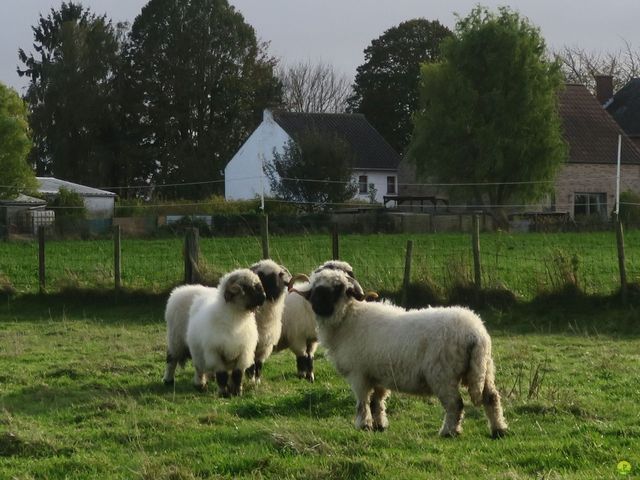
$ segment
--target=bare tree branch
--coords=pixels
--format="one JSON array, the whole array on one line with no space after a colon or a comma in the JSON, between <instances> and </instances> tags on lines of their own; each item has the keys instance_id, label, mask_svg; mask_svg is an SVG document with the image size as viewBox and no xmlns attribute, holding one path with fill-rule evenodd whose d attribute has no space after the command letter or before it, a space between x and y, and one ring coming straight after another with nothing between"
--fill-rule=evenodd
<instances>
[{"instance_id":1,"label":"bare tree branch","mask_svg":"<svg viewBox=\"0 0 640 480\"><path fill-rule=\"evenodd\" d=\"M332 65L324 63L314 63L306 61L280 67L277 74L283 86L283 100L285 107L291 111L298 112L333 113L343 113L346 108L346 101L351 93L351 85L347 76L337 72Z\"/></svg>"}]
</instances>

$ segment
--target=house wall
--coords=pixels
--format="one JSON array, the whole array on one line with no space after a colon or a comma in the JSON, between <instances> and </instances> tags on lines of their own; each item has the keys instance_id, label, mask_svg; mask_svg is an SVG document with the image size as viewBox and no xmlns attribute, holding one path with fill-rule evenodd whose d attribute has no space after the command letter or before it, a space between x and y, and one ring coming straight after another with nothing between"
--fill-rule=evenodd
<instances>
[{"instance_id":1,"label":"house wall","mask_svg":"<svg viewBox=\"0 0 640 480\"><path fill-rule=\"evenodd\" d=\"M290 139L288 135L273 119L269 111L265 111L263 121L229 162L225 169L225 196L226 200L251 199L261 195L264 187L265 195L269 196L271 192L268 180L263 174L262 163L262 156L266 164L272 160L274 149L279 153L283 152L285 146Z\"/></svg>"},{"instance_id":2,"label":"house wall","mask_svg":"<svg viewBox=\"0 0 640 480\"><path fill-rule=\"evenodd\" d=\"M359 170L353 170L353 180L357 183L361 175L365 175L368 177L367 182L369 184L373 183L376 190L377 190L375 200L381 204L383 201L383 196L388 195L397 195L398 189L397 173L394 171L381 171ZM387 194L387 177L392 176L396 177L396 190L395 194ZM369 194L361 194L358 192L354 198L361 200L369 200Z\"/></svg>"},{"instance_id":3,"label":"house wall","mask_svg":"<svg viewBox=\"0 0 640 480\"><path fill-rule=\"evenodd\" d=\"M607 193L607 210L610 214L615 206L616 180L616 164L566 164L557 175L555 186L555 211L560 212L569 212L572 217L574 213L574 197L576 192L583 193ZM621 165L621 171L620 192L631 190L640 194L640 165Z\"/></svg>"}]
</instances>

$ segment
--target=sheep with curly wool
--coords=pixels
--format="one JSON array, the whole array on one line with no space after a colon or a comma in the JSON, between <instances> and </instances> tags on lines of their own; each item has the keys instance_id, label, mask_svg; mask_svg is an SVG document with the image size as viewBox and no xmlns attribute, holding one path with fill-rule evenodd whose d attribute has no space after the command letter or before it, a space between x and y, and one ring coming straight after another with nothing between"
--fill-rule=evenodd
<instances>
[{"instance_id":1,"label":"sheep with curly wool","mask_svg":"<svg viewBox=\"0 0 640 480\"><path fill-rule=\"evenodd\" d=\"M175 372L179 363L183 368L190 355L186 339L187 327L189 316L189 312L195 299L208 296L212 297L216 295L218 289L199 285L183 285L173 289L168 299L165 311L165 319L167 327L167 343L166 366L163 381L166 385L173 385L175 380Z\"/></svg>"},{"instance_id":2,"label":"sheep with curly wool","mask_svg":"<svg viewBox=\"0 0 640 480\"><path fill-rule=\"evenodd\" d=\"M195 368L194 385L200 389L205 389L209 374L214 372L220 396L241 395L243 372L253 363L258 337L258 332L255 319L255 312L265 301L266 297L260 278L249 269L237 269L222 277L215 296L204 296L196 298L190 310L186 337L193 364Z\"/></svg>"},{"instance_id":3,"label":"sheep with curly wool","mask_svg":"<svg viewBox=\"0 0 640 480\"><path fill-rule=\"evenodd\" d=\"M507 430L499 393L494 384L494 365L491 354L491 339L481 319L470 310L462 307L429 308L405 311L393 305L363 302L364 293L357 281L340 271L322 270L312 275L308 291L303 292L311 304L319 329L319 337L335 367L348 381L357 399L355 425L363 429L385 429L388 425L385 402L391 390L422 395L436 395L446 412L440 435L455 436L460 433L463 414L463 402L458 389L461 383L467 387L473 404L483 405L493 437L501 437Z\"/></svg>"},{"instance_id":4,"label":"sheep with curly wool","mask_svg":"<svg viewBox=\"0 0 640 480\"><path fill-rule=\"evenodd\" d=\"M269 358L281 335L282 327L282 318L287 290L292 277L288 270L283 266L267 258L254 264L248 268L259 277L266 296L264 304L257 309L255 315L258 333L258 340L253 364L247 369L246 374L248 378L258 383L260 382L264 362Z\"/></svg>"},{"instance_id":5,"label":"sheep with curly wool","mask_svg":"<svg viewBox=\"0 0 640 480\"><path fill-rule=\"evenodd\" d=\"M297 292L297 288L303 288L309 281L308 277L302 275L294 277L295 282L292 289L286 296L282 321L282 333L276 348L276 352L289 348L296 356L297 373L299 378L304 378L311 382L315 380L313 361L318 345L318 333L314 314L310 304ZM337 260L330 260L319 266L315 271L328 270L340 270L353 277L353 269L349 263Z\"/></svg>"}]
</instances>

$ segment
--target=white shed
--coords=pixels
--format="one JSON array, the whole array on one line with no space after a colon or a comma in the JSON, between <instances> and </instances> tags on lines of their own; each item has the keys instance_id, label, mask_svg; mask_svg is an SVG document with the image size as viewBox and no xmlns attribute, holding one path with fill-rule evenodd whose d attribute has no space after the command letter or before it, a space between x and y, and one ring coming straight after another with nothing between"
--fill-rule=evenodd
<instances>
[{"instance_id":1,"label":"white shed","mask_svg":"<svg viewBox=\"0 0 640 480\"><path fill-rule=\"evenodd\" d=\"M39 184L38 192L46 198L50 200L57 196L61 188L65 188L80 195L83 199L89 219L107 219L113 217L116 194L111 192L70 182L52 177L37 177Z\"/></svg>"},{"instance_id":2,"label":"white shed","mask_svg":"<svg viewBox=\"0 0 640 480\"><path fill-rule=\"evenodd\" d=\"M356 157L356 163L353 169L353 178L360 186L355 198L369 200L369 186L373 183L376 193L376 201L383 202L383 195L397 195L397 170L400 157L384 139L361 114L298 113L264 110L263 120L225 167L225 197L229 200L254 198L264 193L267 197L271 194L268 181L263 172L263 164L272 160L274 150L281 154L286 144L300 133L312 129L338 134L349 143Z\"/></svg>"}]
</instances>

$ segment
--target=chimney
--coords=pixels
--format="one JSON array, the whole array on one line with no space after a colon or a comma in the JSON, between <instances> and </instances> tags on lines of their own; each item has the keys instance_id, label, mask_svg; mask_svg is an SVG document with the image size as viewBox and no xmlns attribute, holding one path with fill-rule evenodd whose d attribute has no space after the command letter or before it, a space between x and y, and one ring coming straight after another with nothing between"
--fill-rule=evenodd
<instances>
[{"instance_id":1,"label":"chimney","mask_svg":"<svg viewBox=\"0 0 640 480\"><path fill-rule=\"evenodd\" d=\"M610 75L596 75L594 76L596 83L596 97L598 101L601 105L605 105L613 96L613 77Z\"/></svg>"}]
</instances>

